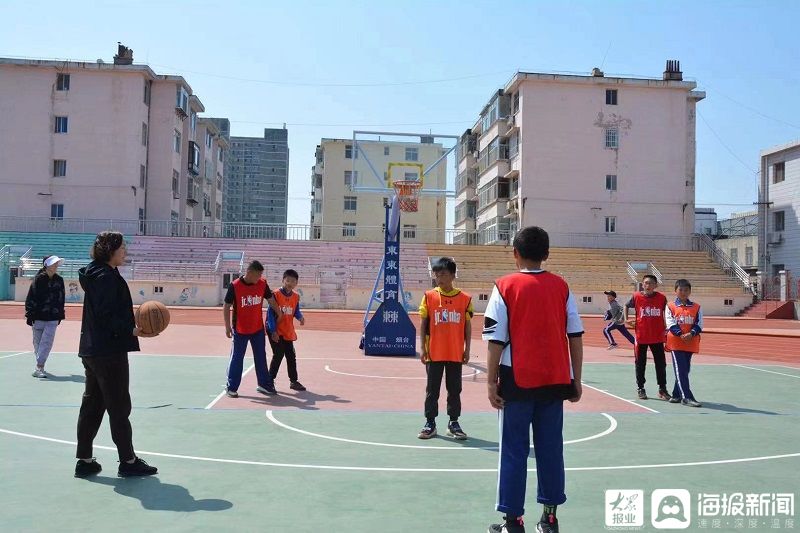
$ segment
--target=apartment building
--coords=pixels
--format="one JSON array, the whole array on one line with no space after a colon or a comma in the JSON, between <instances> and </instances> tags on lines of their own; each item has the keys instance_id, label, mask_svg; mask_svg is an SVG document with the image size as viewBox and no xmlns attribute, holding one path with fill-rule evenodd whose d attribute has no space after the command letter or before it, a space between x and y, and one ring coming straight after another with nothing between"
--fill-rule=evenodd
<instances>
[{"instance_id":1,"label":"apartment building","mask_svg":"<svg viewBox=\"0 0 800 533\"><path fill-rule=\"evenodd\" d=\"M705 96L692 81L684 81L678 61L669 61L661 79L608 77L597 68L589 76L517 72L502 89L495 92L481 111L475 125L462 135L458 146L458 175L456 181L456 242L490 243L505 242L521 227L535 224L549 230L552 244L559 246L643 247L658 237L663 248L682 248L694 230L695 202L695 106Z\"/></svg>"},{"instance_id":2,"label":"apartment building","mask_svg":"<svg viewBox=\"0 0 800 533\"><path fill-rule=\"evenodd\" d=\"M780 271L789 270L796 280L800 274L800 140L766 149L761 152L761 163L758 218L759 223L758 247L760 258L759 265L761 270L766 276L777 277Z\"/></svg>"}]
</instances>

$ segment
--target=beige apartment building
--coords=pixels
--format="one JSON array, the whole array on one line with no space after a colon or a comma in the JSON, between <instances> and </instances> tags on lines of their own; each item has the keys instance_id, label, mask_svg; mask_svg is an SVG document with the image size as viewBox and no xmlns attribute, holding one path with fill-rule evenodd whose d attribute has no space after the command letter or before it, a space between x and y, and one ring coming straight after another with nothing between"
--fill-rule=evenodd
<instances>
[{"instance_id":1,"label":"beige apartment building","mask_svg":"<svg viewBox=\"0 0 800 533\"><path fill-rule=\"evenodd\" d=\"M215 205L221 203L221 191L216 182L224 179L222 162L227 145L215 127L197 119L204 107L183 77L158 75L147 65L133 65L132 51L121 45L113 63L0 59L0 112L7 135L0 147L0 215L3 229L38 229L37 220L48 221L53 230L79 219L132 220L129 231L202 235L203 224L208 223L210 231L220 219Z\"/></svg>"},{"instance_id":2,"label":"beige apartment building","mask_svg":"<svg viewBox=\"0 0 800 533\"><path fill-rule=\"evenodd\" d=\"M705 96L692 81L684 81L678 61L669 61L661 79L607 77L598 69L586 76L519 72L488 100L474 126L463 134L458 146L458 174L456 179L455 242L487 244L507 241L521 226L538 225L550 231L552 245L561 246L623 247L636 248L684 248L694 230L695 194L695 106Z\"/></svg>"},{"instance_id":3,"label":"beige apartment building","mask_svg":"<svg viewBox=\"0 0 800 533\"><path fill-rule=\"evenodd\" d=\"M312 170L312 192L311 215L312 238L327 241L382 241L385 216L384 201L394 193L388 190L384 193L360 192L353 187L378 187L389 178L389 164L393 163L402 175L392 175L393 179L418 179L412 166L404 167L405 162L429 169L444 155L445 151L441 144L424 142L415 143L391 141L358 141L358 151L354 149L352 140L336 139L323 139L316 149L316 162ZM441 243L445 241L446 213L446 199L442 196L420 196L417 212L401 213L402 240L406 242L429 243ZM446 189L447 164L434 166L429 175L424 175L424 189ZM355 162L359 152L371 163ZM375 169L378 179L371 172L370 165Z\"/></svg>"}]
</instances>

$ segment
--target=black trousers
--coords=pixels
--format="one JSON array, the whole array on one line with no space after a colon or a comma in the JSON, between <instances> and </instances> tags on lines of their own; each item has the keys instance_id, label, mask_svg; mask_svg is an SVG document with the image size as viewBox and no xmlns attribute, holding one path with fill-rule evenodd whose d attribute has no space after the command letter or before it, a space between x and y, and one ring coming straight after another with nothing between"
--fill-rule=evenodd
<instances>
[{"instance_id":1,"label":"black trousers","mask_svg":"<svg viewBox=\"0 0 800 533\"><path fill-rule=\"evenodd\" d=\"M666 390L666 363L664 347L664 343L656 343L654 344L636 344L635 361L637 388L643 388L646 381L645 376L645 372L647 360L647 349L649 347L652 354L656 372L656 378L660 390Z\"/></svg>"},{"instance_id":2,"label":"black trousers","mask_svg":"<svg viewBox=\"0 0 800 533\"><path fill-rule=\"evenodd\" d=\"M81 357L85 372L85 388L80 409L77 427L77 458L89 458L93 456L93 441L100 427L105 412L108 412L112 438L117 448L120 462L127 461L135 458L132 440L132 430L129 418L132 406L129 390L129 372L128 355L126 353L108 356Z\"/></svg>"},{"instance_id":3,"label":"black trousers","mask_svg":"<svg viewBox=\"0 0 800 533\"><path fill-rule=\"evenodd\" d=\"M286 358L288 375L291 382L297 382L298 378L295 349L292 341L280 338L278 342L273 341L268 335L273 354L270 365L269 370L273 380L276 378L283 359Z\"/></svg>"},{"instance_id":4,"label":"black trousers","mask_svg":"<svg viewBox=\"0 0 800 533\"><path fill-rule=\"evenodd\" d=\"M438 402L443 374L445 375L445 384L447 392L447 413L451 420L457 420L461 413L461 403L460 394L462 390L462 364L457 362L432 362L426 364L427 381L425 405L425 416L427 421L434 421L438 414Z\"/></svg>"}]
</instances>

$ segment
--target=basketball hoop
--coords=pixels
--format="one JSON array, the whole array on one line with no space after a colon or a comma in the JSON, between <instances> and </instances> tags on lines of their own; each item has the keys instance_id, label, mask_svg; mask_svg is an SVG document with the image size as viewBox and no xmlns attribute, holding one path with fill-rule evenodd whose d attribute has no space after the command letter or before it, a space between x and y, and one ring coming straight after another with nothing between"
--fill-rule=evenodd
<instances>
[{"instance_id":1,"label":"basketball hoop","mask_svg":"<svg viewBox=\"0 0 800 533\"><path fill-rule=\"evenodd\" d=\"M418 212L418 200L422 182L415 180L399 180L392 182L399 202L400 209L405 212Z\"/></svg>"}]
</instances>

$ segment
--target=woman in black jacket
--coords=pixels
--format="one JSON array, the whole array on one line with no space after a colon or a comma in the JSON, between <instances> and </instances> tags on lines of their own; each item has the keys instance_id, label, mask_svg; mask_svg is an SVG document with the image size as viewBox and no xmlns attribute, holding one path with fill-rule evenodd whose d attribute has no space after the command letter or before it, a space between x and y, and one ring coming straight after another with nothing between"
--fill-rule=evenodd
<instances>
[{"instance_id":1,"label":"woman in black jacket","mask_svg":"<svg viewBox=\"0 0 800 533\"><path fill-rule=\"evenodd\" d=\"M44 368L52 348L57 327L65 317L65 290L63 278L57 274L57 269L64 261L57 256L47 256L43 261L43 266L38 272L32 281L26 298L25 307L26 322L33 329L33 343L36 366L32 375L37 378L48 378Z\"/></svg>"},{"instance_id":2,"label":"woman in black jacket","mask_svg":"<svg viewBox=\"0 0 800 533\"><path fill-rule=\"evenodd\" d=\"M138 337L148 337L135 324L131 295L127 283L116 268L125 263L126 250L123 235L117 232L102 232L97 236L92 248L92 263L79 270L79 281L85 292L79 350L86 376L84 392L77 425L77 445L75 477L86 477L101 471L101 466L93 457L93 440L99 429L104 413L108 412L112 438L117 448L120 462L118 473L122 477L154 475L158 471L135 455L132 442L132 430L129 420L132 405L129 390L129 375L128 352L139 350Z\"/></svg>"}]
</instances>

